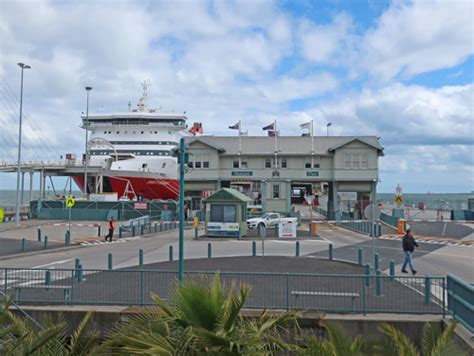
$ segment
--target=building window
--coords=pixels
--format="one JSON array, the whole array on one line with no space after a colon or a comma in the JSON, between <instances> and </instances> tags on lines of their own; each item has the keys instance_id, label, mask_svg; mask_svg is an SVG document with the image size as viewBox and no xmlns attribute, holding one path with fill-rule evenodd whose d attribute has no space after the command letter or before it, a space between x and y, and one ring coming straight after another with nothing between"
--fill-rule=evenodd
<instances>
[{"instance_id":1,"label":"building window","mask_svg":"<svg viewBox=\"0 0 474 356\"><path fill-rule=\"evenodd\" d=\"M248 168L248 164L247 161L241 161L241 168L246 168L244 169Z\"/></svg>"},{"instance_id":2,"label":"building window","mask_svg":"<svg viewBox=\"0 0 474 356\"><path fill-rule=\"evenodd\" d=\"M313 168L320 168L320 164L318 163L314 163L313 166Z\"/></svg>"},{"instance_id":3,"label":"building window","mask_svg":"<svg viewBox=\"0 0 474 356\"><path fill-rule=\"evenodd\" d=\"M268 157L266 158L265 159L265 168L271 168L272 164L272 159Z\"/></svg>"},{"instance_id":4,"label":"building window","mask_svg":"<svg viewBox=\"0 0 474 356\"><path fill-rule=\"evenodd\" d=\"M201 168L201 162L200 161L196 161L195 164L195 168Z\"/></svg>"},{"instance_id":5,"label":"building window","mask_svg":"<svg viewBox=\"0 0 474 356\"><path fill-rule=\"evenodd\" d=\"M351 168L351 155L346 153L345 155L344 153L344 168L349 169Z\"/></svg>"},{"instance_id":6,"label":"building window","mask_svg":"<svg viewBox=\"0 0 474 356\"><path fill-rule=\"evenodd\" d=\"M357 169L360 168L360 154L356 154L352 155L352 167Z\"/></svg>"},{"instance_id":7,"label":"building window","mask_svg":"<svg viewBox=\"0 0 474 356\"><path fill-rule=\"evenodd\" d=\"M209 162L207 161L202 162L203 164L203 168L209 168Z\"/></svg>"},{"instance_id":8,"label":"building window","mask_svg":"<svg viewBox=\"0 0 474 356\"><path fill-rule=\"evenodd\" d=\"M361 168L368 168L368 155L366 154L361 154Z\"/></svg>"},{"instance_id":9,"label":"building window","mask_svg":"<svg viewBox=\"0 0 474 356\"><path fill-rule=\"evenodd\" d=\"M191 161L188 162L188 167L191 168L193 168L193 162Z\"/></svg>"},{"instance_id":10,"label":"building window","mask_svg":"<svg viewBox=\"0 0 474 356\"><path fill-rule=\"evenodd\" d=\"M236 206L234 205L211 205L211 209L210 220L212 222L236 222Z\"/></svg>"},{"instance_id":11,"label":"building window","mask_svg":"<svg viewBox=\"0 0 474 356\"><path fill-rule=\"evenodd\" d=\"M273 184L272 187L272 195L273 199L279 199L280 197L280 188L279 184Z\"/></svg>"},{"instance_id":12,"label":"building window","mask_svg":"<svg viewBox=\"0 0 474 356\"><path fill-rule=\"evenodd\" d=\"M281 162L281 168L287 168L287 159L286 157L282 157Z\"/></svg>"},{"instance_id":13,"label":"building window","mask_svg":"<svg viewBox=\"0 0 474 356\"><path fill-rule=\"evenodd\" d=\"M235 158L233 161L233 168L239 168L239 163L238 159L236 160Z\"/></svg>"},{"instance_id":14,"label":"building window","mask_svg":"<svg viewBox=\"0 0 474 356\"><path fill-rule=\"evenodd\" d=\"M311 168L311 162L305 162L305 168Z\"/></svg>"}]
</instances>

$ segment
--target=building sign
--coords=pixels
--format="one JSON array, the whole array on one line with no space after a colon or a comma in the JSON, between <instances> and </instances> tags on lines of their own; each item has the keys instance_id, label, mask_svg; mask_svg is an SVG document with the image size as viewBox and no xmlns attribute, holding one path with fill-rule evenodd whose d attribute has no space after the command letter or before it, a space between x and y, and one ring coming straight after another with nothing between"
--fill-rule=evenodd
<instances>
[{"instance_id":1,"label":"building sign","mask_svg":"<svg viewBox=\"0 0 474 356\"><path fill-rule=\"evenodd\" d=\"M279 223L278 233L280 238L296 238L297 236L297 223L295 218L295 221L292 221Z\"/></svg>"},{"instance_id":2,"label":"building sign","mask_svg":"<svg viewBox=\"0 0 474 356\"><path fill-rule=\"evenodd\" d=\"M147 203L134 203L134 209L147 209Z\"/></svg>"},{"instance_id":3,"label":"building sign","mask_svg":"<svg viewBox=\"0 0 474 356\"><path fill-rule=\"evenodd\" d=\"M307 171L306 174L306 176L312 176L310 177L319 176L319 172L315 171Z\"/></svg>"},{"instance_id":4,"label":"building sign","mask_svg":"<svg viewBox=\"0 0 474 356\"><path fill-rule=\"evenodd\" d=\"M253 172L251 171L232 171L231 174L233 176L253 176Z\"/></svg>"},{"instance_id":5,"label":"building sign","mask_svg":"<svg viewBox=\"0 0 474 356\"><path fill-rule=\"evenodd\" d=\"M214 231L229 232L238 232L239 230L239 223L226 223L212 222L208 222L207 225L207 230L214 232Z\"/></svg>"}]
</instances>

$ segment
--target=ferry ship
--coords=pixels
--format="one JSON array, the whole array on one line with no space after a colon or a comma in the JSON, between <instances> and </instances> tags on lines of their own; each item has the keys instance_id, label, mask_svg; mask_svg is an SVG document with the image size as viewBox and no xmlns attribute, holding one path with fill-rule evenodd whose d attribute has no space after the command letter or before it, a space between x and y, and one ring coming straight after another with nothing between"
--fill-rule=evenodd
<instances>
[{"instance_id":1,"label":"ferry ship","mask_svg":"<svg viewBox=\"0 0 474 356\"><path fill-rule=\"evenodd\" d=\"M87 193L95 191L95 184L100 184L102 192L117 192L118 198L131 200L140 199L176 199L179 192L179 184L177 174L177 159L172 156L172 149L178 146L181 137L203 133L201 123L195 123L188 132L186 123L187 119L186 114L168 113L161 113L159 109L148 109L146 104L148 83L144 82L143 87L143 95L139 100L136 109L132 109L129 101L127 112L82 115L82 128L89 131L88 149L89 157L87 161L89 166L104 167L102 182L96 183L94 176L87 179ZM84 191L84 176L74 176L74 182Z\"/></svg>"}]
</instances>

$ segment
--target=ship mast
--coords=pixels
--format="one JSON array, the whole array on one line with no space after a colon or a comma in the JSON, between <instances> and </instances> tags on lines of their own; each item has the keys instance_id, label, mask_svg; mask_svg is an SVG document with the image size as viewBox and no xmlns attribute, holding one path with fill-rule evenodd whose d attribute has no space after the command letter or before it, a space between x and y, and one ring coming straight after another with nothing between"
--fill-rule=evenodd
<instances>
[{"instance_id":1,"label":"ship mast","mask_svg":"<svg viewBox=\"0 0 474 356\"><path fill-rule=\"evenodd\" d=\"M143 90L143 94L139 101L137 105L139 113L140 112L145 112L146 108L147 92L148 86L152 85L151 84L149 80L147 80L142 83Z\"/></svg>"}]
</instances>

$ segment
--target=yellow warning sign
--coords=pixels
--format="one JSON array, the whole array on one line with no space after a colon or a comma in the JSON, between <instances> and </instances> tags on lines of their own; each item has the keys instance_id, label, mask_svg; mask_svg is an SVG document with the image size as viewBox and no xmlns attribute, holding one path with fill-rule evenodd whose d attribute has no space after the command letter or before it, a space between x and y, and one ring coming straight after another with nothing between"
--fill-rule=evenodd
<instances>
[{"instance_id":1,"label":"yellow warning sign","mask_svg":"<svg viewBox=\"0 0 474 356\"><path fill-rule=\"evenodd\" d=\"M66 205L70 208L72 208L74 206L75 202L74 198L72 197L68 197L66 200Z\"/></svg>"},{"instance_id":2,"label":"yellow warning sign","mask_svg":"<svg viewBox=\"0 0 474 356\"><path fill-rule=\"evenodd\" d=\"M395 198L394 202L398 205L403 203L403 196L399 195L398 194Z\"/></svg>"},{"instance_id":3,"label":"yellow warning sign","mask_svg":"<svg viewBox=\"0 0 474 356\"><path fill-rule=\"evenodd\" d=\"M0 208L0 225L3 221L4 217L4 212L3 208Z\"/></svg>"}]
</instances>

